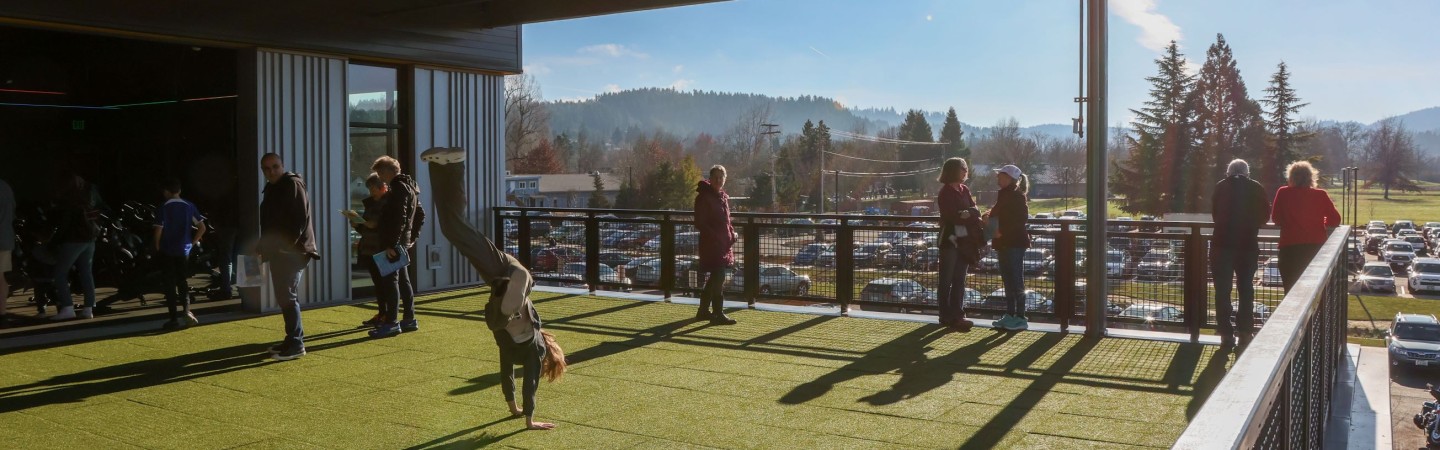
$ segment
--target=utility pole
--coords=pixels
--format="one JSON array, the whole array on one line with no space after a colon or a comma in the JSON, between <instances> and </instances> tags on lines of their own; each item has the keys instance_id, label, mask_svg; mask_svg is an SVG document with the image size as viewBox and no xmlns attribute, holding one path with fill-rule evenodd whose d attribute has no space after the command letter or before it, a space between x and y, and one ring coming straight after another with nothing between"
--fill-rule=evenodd
<instances>
[{"instance_id":1,"label":"utility pole","mask_svg":"<svg viewBox=\"0 0 1440 450\"><path fill-rule=\"evenodd\" d=\"M771 212L775 212L778 199L778 193L776 189L776 175L775 162L777 157L774 140L770 136L779 134L781 132L775 129L779 127L779 124L764 123L760 125L767 130L761 133L770 143L771 153L770 158L770 172L769 176L770 182L770 194L771 198L770 207Z\"/></svg>"},{"instance_id":2,"label":"utility pole","mask_svg":"<svg viewBox=\"0 0 1440 450\"><path fill-rule=\"evenodd\" d=\"M819 207L818 212L823 215L825 211L824 199L824 156L826 149L817 142L816 145L819 163L817 167L817 172L819 184L819 189L817 193Z\"/></svg>"}]
</instances>

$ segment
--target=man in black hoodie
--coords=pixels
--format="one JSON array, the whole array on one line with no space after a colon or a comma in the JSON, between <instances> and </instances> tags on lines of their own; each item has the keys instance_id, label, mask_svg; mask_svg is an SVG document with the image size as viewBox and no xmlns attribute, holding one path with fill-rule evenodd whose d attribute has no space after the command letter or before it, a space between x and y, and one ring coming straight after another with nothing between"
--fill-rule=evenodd
<instances>
[{"instance_id":1,"label":"man in black hoodie","mask_svg":"<svg viewBox=\"0 0 1440 450\"><path fill-rule=\"evenodd\" d=\"M1236 333L1231 324L1232 308L1230 297L1233 280L1238 291L1236 311L1233 311L1240 344L1247 345L1253 333L1254 276L1258 268L1258 234L1269 218L1270 205L1265 190L1260 184L1249 177L1249 165L1245 160L1235 159L1227 166L1227 177L1216 185L1212 199L1212 211L1214 223L1210 260L1215 292L1217 329L1222 338L1222 347L1236 346Z\"/></svg>"},{"instance_id":2,"label":"man in black hoodie","mask_svg":"<svg viewBox=\"0 0 1440 450\"><path fill-rule=\"evenodd\" d=\"M372 165L372 169L390 188L382 199L378 231L378 242L385 247L386 257L393 261L399 259L402 252L408 252L418 234L417 211L419 207L417 186L412 178L402 173L399 161L389 156L381 156ZM379 278L376 286L377 296L387 314L385 321L369 333L373 337L386 337L417 330L418 326L414 316L414 296L408 269L404 269ZM404 321L397 323L397 304L401 298L405 300Z\"/></svg>"},{"instance_id":3,"label":"man in black hoodie","mask_svg":"<svg viewBox=\"0 0 1440 450\"><path fill-rule=\"evenodd\" d=\"M303 341L303 334L298 296L301 273L311 260L318 260L306 185L299 175L286 171L281 157L273 153L268 153L261 158L261 169L267 181L260 207L260 238L256 249L263 261L269 263L269 272L276 300L284 318L286 334L285 341L270 348L271 356L280 361L295 359L306 354Z\"/></svg>"}]
</instances>

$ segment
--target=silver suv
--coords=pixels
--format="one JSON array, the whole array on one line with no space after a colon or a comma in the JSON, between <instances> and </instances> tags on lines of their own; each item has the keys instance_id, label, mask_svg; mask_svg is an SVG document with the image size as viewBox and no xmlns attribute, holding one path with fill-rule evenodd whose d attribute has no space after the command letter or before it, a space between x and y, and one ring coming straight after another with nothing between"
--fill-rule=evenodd
<instances>
[{"instance_id":1,"label":"silver suv","mask_svg":"<svg viewBox=\"0 0 1440 450\"><path fill-rule=\"evenodd\" d=\"M1414 264L1410 268L1408 274L1408 289L1411 294L1425 292L1440 291L1440 258L1419 258L1414 260Z\"/></svg>"},{"instance_id":2,"label":"silver suv","mask_svg":"<svg viewBox=\"0 0 1440 450\"><path fill-rule=\"evenodd\" d=\"M1433 315L1427 315L1396 313L1393 328L1387 335L1386 339L1391 366L1414 366L1425 367L1440 364L1440 324Z\"/></svg>"}]
</instances>

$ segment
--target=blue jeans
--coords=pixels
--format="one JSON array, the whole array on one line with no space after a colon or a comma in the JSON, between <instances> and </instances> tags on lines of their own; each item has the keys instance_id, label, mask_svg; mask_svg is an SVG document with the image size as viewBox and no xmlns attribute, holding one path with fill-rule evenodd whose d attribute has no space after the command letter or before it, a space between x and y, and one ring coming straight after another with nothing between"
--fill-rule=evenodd
<instances>
[{"instance_id":1,"label":"blue jeans","mask_svg":"<svg viewBox=\"0 0 1440 450\"><path fill-rule=\"evenodd\" d=\"M1258 249L1241 249L1216 247L1211 249L1211 269L1214 280L1217 330L1224 340L1234 339L1235 331L1231 324L1232 308L1230 301L1232 280L1238 292L1237 307L1239 311L1234 311L1235 324L1240 336L1247 342L1253 330L1254 294L1254 276L1258 268Z\"/></svg>"},{"instance_id":2,"label":"blue jeans","mask_svg":"<svg viewBox=\"0 0 1440 450\"><path fill-rule=\"evenodd\" d=\"M84 295L85 307L90 308L94 307L96 302L94 281L92 269L94 255L96 248L95 241L88 242L65 242L58 245L53 280L56 292L56 300L60 309L73 308L69 280L70 268L75 267Z\"/></svg>"},{"instance_id":3,"label":"blue jeans","mask_svg":"<svg viewBox=\"0 0 1440 450\"><path fill-rule=\"evenodd\" d=\"M296 254L278 254L265 257L265 261L269 263L269 270L275 298L284 318L286 334L285 342L287 346L303 346L303 339L304 335L301 318L301 307L298 297L301 274L310 261L308 256Z\"/></svg>"},{"instance_id":4,"label":"blue jeans","mask_svg":"<svg viewBox=\"0 0 1440 450\"><path fill-rule=\"evenodd\" d=\"M997 250L998 266L1002 280L1002 285L1005 291L1007 307L1007 314L1024 317L1026 309L1024 301L1023 257L1026 249L1020 248L1003 248Z\"/></svg>"},{"instance_id":5,"label":"blue jeans","mask_svg":"<svg viewBox=\"0 0 1440 450\"><path fill-rule=\"evenodd\" d=\"M953 321L964 319L965 315L963 302L966 289L967 264L960 258L959 249L951 247L942 247L939 254L940 258L937 295L940 321L943 324L948 324Z\"/></svg>"}]
</instances>

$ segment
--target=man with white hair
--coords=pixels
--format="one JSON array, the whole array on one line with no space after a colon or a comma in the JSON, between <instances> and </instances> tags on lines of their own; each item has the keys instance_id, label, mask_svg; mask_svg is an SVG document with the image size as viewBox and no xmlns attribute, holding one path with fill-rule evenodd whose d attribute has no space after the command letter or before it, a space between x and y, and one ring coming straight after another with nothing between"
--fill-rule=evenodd
<instances>
[{"instance_id":1,"label":"man with white hair","mask_svg":"<svg viewBox=\"0 0 1440 450\"><path fill-rule=\"evenodd\" d=\"M1217 184L1212 199L1214 229L1210 255L1210 263L1215 286L1216 317L1218 330L1222 338L1222 347L1232 347L1236 345L1237 332L1231 327L1232 307L1230 301L1232 279L1238 289L1238 300L1234 317L1240 345L1248 344L1254 330L1254 287L1253 280L1258 264L1258 232L1268 221L1270 207L1263 186L1249 177L1249 164L1241 159L1236 159L1229 163L1226 178Z\"/></svg>"}]
</instances>

